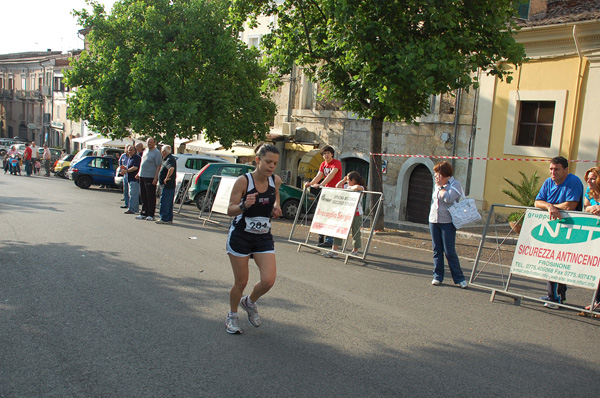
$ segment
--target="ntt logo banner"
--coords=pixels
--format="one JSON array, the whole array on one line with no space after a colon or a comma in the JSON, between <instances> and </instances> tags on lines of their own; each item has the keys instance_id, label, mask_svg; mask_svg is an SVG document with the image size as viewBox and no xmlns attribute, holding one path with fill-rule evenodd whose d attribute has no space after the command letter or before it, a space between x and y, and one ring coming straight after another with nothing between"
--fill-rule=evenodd
<instances>
[{"instance_id":1,"label":"ntt logo banner","mask_svg":"<svg viewBox=\"0 0 600 398\"><path fill-rule=\"evenodd\" d=\"M547 211L527 210L511 266L512 273L538 279L546 280L573 285L589 289L596 289L600 280L600 217L577 212L561 213L562 220L550 220Z\"/></svg>"},{"instance_id":2,"label":"ntt logo banner","mask_svg":"<svg viewBox=\"0 0 600 398\"><path fill-rule=\"evenodd\" d=\"M532 237L536 240L542 242L558 244L572 244L589 242L600 239L600 225L598 225L598 217L591 218L587 217L571 217L561 220L546 220L532 230ZM540 216L540 214L532 214L531 216ZM600 244L598 241L593 244ZM547 214L543 215L548 218Z\"/></svg>"}]
</instances>

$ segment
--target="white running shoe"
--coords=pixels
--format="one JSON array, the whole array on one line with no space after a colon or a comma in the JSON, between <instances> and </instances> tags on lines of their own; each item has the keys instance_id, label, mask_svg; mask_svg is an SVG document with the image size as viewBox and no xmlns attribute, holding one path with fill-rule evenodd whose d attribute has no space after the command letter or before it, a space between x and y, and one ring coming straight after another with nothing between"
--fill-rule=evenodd
<instances>
[{"instance_id":1,"label":"white running shoe","mask_svg":"<svg viewBox=\"0 0 600 398\"><path fill-rule=\"evenodd\" d=\"M147 221L155 221L155 218L151 216L149 216L145 218Z\"/></svg>"},{"instance_id":2,"label":"white running shoe","mask_svg":"<svg viewBox=\"0 0 600 398\"><path fill-rule=\"evenodd\" d=\"M323 254L323 256L327 258L337 258L338 256L338 254L332 251L329 251Z\"/></svg>"},{"instance_id":3,"label":"white running shoe","mask_svg":"<svg viewBox=\"0 0 600 398\"><path fill-rule=\"evenodd\" d=\"M431 283L431 284L435 286L439 286L441 283L440 281L434 278Z\"/></svg>"},{"instance_id":4,"label":"white running shoe","mask_svg":"<svg viewBox=\"0 0 600 398\"><path fill-rule=\"evenodd\" d=\"M136 216L135 218L139 220L145 220L146 218L146 217L140 214L141 215Z\"/></svg>"},{"instance_id":5,"label":"white running shoe","mask_svg":"<svg viewBox=\"0 0 600 398\"><path fill-rule=\"evenodd\" d=\"M468 284L465 279L464 281L459 282L459 287L462 289L466 289L468 286Z\"/></svg>"},{"instance_id":6,"label":"white running shoe","mask_svg":"<svg viewBox=\"0 0 600 398\"><path fill-rule=\"evenodd\" d=\"M240 306L248 313L248 320L250 324L256 327L260 327L260 318L257 309L257 303L251 304L249 302L249 296L243 296L240 302Z\"/></svg>"},{"instance_id":7,"label":"white running shoe","mask_svg":"<svg viewBox=\"0 0 600 398\"><path fill-rule=\"evenodd\" d=\"M238 324L238 317L236 314L235 316L228 313L227 317L226 318L226 329L227 333L234 334L240 334L243 332L242 331Z\"/></svg>"}]
</instances>

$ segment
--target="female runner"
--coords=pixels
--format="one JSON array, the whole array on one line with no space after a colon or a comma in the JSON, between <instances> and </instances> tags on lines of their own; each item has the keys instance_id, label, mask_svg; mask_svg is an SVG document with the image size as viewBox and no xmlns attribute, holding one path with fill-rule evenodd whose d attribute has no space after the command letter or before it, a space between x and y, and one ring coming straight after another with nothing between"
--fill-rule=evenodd
<instances>
[{"instance_id":1,"label":"female runner","mask_svg":"<svg viewBox=\"0 0 600 398\"><path fill-rule=\"evenodd\" d=\"M282 179L277 175L273 175L279 159L279 150L273 145L262 145L257 152L256 161L256 169L252 172L239 177L234 184L230 198L228 210L228 215L234 217L229 232L227 243L227 252L230 258L234 276L234 284L230 291L230 310L226 319L226 332L233 334L243 333L238 324L238 305L247 312L249 323L256 327L261 326L256 303L258 299L270 290L275 283L276 275L276 262L270 221L271 217L281 216L279 189ZM253 257L260 273L260 280L254 287L250 295L242 296L248 282L249 274L249 256Z\"/></svg>"}]
</instances>

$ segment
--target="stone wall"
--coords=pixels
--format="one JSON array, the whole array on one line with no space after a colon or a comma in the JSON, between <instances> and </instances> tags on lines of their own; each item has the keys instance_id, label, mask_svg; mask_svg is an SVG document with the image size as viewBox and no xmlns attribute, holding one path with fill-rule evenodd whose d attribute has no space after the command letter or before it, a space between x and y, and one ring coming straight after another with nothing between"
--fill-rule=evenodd
<instances>
[{"instance_id":1,"label":"stone wall","mask_svg":"<svg viewBox=\"0 0 600 398\"><path fill-rule=\"evenodd\" d=\"M407 155L446 156L469 156L469 144L471 137L476 90L461 92L458 123L455 132L456 96L452 94L437 96L431 113L421 118L419 124L395 123L385 122L383 127L382 148L383 153ZM297 132L289 138L301 142L316 142L318 146L331 145L336 149L336 157L344 153L358 153L365 160L370 158L370 120L357 118L347 112L339 110L339 103L317 97L312 109L298 109L302 93L301 80L299 74L294 81L292 119ZM438 158L395 157L383 157L387 162L387 172L381 176L383 184L385 221L389 224L404 220L403 208L410 172L419 164L423 164L432 170L434 164L444 159ZM279 110L276 125L282 122L288 113L289 79L274 96ZM455 160L455 176L465 186L469 169L468 160ZM318 86L315 91L321 95L324 91ZM288 169L296 166L289 164L282 166ZM443 134L451 141L442 141ZM291 160L298 156L289 156ZM429 197L422 200L429 201Z\"/></svg>"}]
</instances>

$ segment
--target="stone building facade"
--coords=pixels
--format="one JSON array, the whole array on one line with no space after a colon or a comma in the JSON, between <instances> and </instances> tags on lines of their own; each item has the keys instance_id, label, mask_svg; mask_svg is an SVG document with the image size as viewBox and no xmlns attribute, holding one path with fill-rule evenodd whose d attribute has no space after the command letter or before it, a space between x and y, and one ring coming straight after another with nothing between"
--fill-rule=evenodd
<instances>
[{"instance_id":1,"label":"stone building facade","mask_svg":"<svg viewBox=\"0 0 600 398\"><path fill-rule=\"evenodd\" d=\"M29 52L0 55L0 137L7 138L19 137L35 142L40 146L46 143L53 147L71 149L70 139L81 134L83 123L68 121L67 116L67 107L66 100L70 90L63 84L63 69L69 66L69 58L78 54L74 53L64 54L59 51L47 51L45 52Z\"/></svg>"},{"instance_id":2,"label":"stone building facade","mask_svg":"<svg viewBox=\"0 0 600 398\"><path fill-rule=\"evenodd\" d=\"M473 89L431 97L430 113L421 117L418 124L396 123L384 123L382 141L383 152L388 155L383 157L385 167L380 176L383 183L385 222L391 225L400 221L427 222L433 183L433 165L447 156L470 156L472 150L474 135L473 125L477 91ZM294 68L293 73L273 96L278 108L278 114L274 120L271 137L285 151L280 173L288 183L299 186L314 175L304 173L303 164L319 156L313 149L329 145L336 149L336 158L341 160L344 173L355 170L368 178L369 164L370 120L358 118L354 115L341 109L341 104L327 100L320 85L309 81L300 68ZM467 160L449 160L455 165L455 176L467 186L471 163Z\"/></svg>"}]
</instances>

